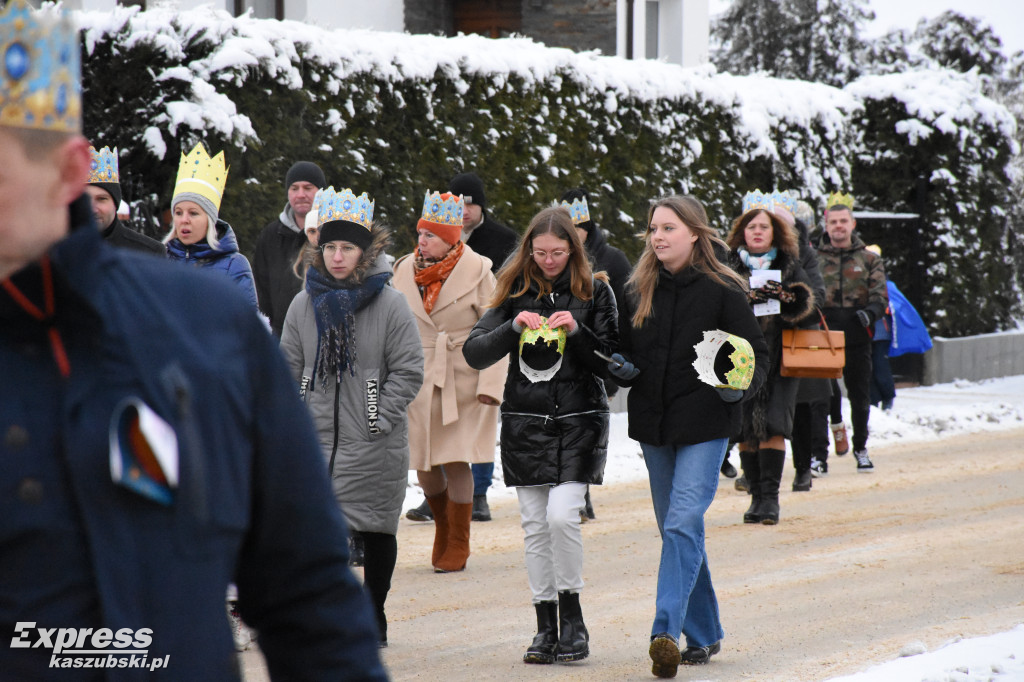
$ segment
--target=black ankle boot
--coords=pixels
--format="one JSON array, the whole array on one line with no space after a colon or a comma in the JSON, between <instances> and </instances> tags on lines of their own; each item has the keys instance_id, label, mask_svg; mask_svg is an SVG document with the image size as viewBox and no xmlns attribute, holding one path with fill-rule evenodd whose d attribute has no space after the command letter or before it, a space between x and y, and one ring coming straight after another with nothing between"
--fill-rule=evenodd
<instances>
[{"instance_id":1,"label":"black ankle boot","mask_svg":"<svg viewBox=\"0 0 1024 682\"><path fill-rule=\"evenodd\" d=\"M559 622L560 632L557 656L558 662L566 662L584 660L589 654L589 636L583 620L579 599L579 593L559 592Z\"/></svg>"},{"instance_id":2,"label":"black ankle boot","mask_svg":"<svg viewBox=\"0 0 1024 682\"><path fill-rule=\"evenodd\" d=\"M756 452L740 451L740 461L752 500L750 506L743 516L744 523L761 523L761 493L760 480L761 476L758 456Z\"/></svg>"},{"instance_id":3,"label":"black ankle boot","mask_svg":"<svg viewBox=\"0 0 1024 682\"><path fill-rule=\"evenodd\" d=\"M523 658L524 663L539 664L550 664L555 661L558 644L558 604L554 601L535 603L535 607L537 619L537 633Z\"/></svg>"},{"instance_id":4,"label":"black ankle boot","mask_svg":"<svg viewBox=\"0 0 1024 682\"><path fill-rule=\"evenodd\" d=\"M778 523L780 514L779 497L779 492L785 459L785 451L776 449L767 448L759 450L758 455L761 472L761 495L762 503L760 509L761 523L765 525L774 525Z\"/></svg>"}]
</instances>

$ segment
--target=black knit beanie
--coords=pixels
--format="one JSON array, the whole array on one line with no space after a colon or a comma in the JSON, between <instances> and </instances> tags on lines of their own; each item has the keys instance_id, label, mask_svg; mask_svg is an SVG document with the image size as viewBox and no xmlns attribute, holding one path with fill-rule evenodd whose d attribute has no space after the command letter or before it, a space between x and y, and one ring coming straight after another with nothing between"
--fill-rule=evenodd
<instances>
[{"instance_id":1,"label":"black knit beanie","mask_svg":"<svg viewBox=\"0 0 1024 682\"><path fill-rule=\"evenodd\" d=\"M88 183L101 189L102 189L110 194L114 202L115 207L119 206L122 200L122 192L119 183L109 182L105 182L101 183Z\"/></svg>"},{"instance_id":2,"label":"black knit beanie","mask_svg":"<svg viewBox=\"0 0 1024 682\"><path fill-rule=\"evenodd\" d=\"M450 182L449 187L449 193L456 195L462 195L467 203L477 204L482 209L486 209L486 200L483 183L479 176L473 172L466 172L455 176Z\"/></svg>"},{"instance_id":3,"label":"black knit beanie","mask_svg":"<svg viewBox=\"0 0 1024 682\"><path fill-rule=\"evenodd\" d=\"M321 189L327 186L325 176L322 170L317 164L307 161L298 161L287 172L285 180L285 189L290 188L293 183L303 181L308 182Z\"/></svg>"}]
</instances>

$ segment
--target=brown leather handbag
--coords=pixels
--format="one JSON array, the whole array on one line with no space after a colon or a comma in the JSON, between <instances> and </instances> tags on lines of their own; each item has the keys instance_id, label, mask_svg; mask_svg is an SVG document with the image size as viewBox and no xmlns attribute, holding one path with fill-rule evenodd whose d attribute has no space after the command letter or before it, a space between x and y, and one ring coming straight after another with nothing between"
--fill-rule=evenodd
<instances>
[{"instance_id":1,"label":"brown leather handbag","mask_svg":"<svg viewBox=\"0 0 1024 682\"><path fill-rule=\"evenodd\" d=\"M841 331L831 331L819 309L823 329L782 329L782 354L780 375L786 377L813 378L842 378L845 363L845 334Z\"/></svg>"}]
</instances>

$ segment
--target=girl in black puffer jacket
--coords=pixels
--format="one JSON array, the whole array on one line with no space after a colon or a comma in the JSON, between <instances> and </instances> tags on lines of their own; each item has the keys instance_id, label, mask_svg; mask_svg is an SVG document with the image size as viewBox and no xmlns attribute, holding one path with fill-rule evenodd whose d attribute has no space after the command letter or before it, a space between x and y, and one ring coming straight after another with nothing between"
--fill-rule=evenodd
<instances>
[{"instance_id":1,"label":"girl in black puffer jacket","mask_svg":"<svg viewBox=\"0 0 1024 682\"><path fill-rule=\"evenodd\" d=\"M527 569L538 621L538 633L523 659L529 663L581 660L589 654L588 637L579 606L583 563L580 516L587 484L602 483L608 437L608 405L602 381L606 376L606 362L596 354L611 355L617 345L617 313L613 294L605 280L594 278L583 247L565 207L551 207L536 215L516 252L499 272L493 307L480 319L462 348L470 366L480 371L513 352L503 396L500 444L505 484L517 487L525 539Z\"/></svg>"}]
</instances>

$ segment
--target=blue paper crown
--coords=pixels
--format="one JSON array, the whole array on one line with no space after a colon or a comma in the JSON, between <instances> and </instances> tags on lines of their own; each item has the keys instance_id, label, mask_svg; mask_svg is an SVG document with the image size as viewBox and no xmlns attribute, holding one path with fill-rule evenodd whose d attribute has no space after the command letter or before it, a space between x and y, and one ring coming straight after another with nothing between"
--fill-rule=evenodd
<instances>
[{"instance_id":1,"label":"blue paper crown","mask_svg":"<svg viewBox=\"0 0 1024 682\"><path fill-rule=\"evenodd\" d=\"M786 191L776 191L772 193L772 197L775 203L783 206L791 213L795 213L798 199L791 195Z\"/></svg>"},{"instance_id":2,"label":"blue paper crown","mask_svg":"<svg viewBox=\"0 0 1024 682\"><path fill-rule=\"evenodd\" d=\"M108 183L114 183L119 184L118 152L116 146L113 151L108 147L104 147L98 151L90 145L91 163L87 184Z\"/></svg>"},{"instance_id":3,"label":"blue paper crown","mask_svg":"<svg viewBox=\"0 0 1024 682\"><path fill-rule=\"evenodd\" d=\"M365 192L358 197L349 189L343 189L337 193L332 186L318 191L317 195L319 199L317 224L318 228L329 222L342 220L360 225L368 230L372 229L372 225L375 202L371 200ZM314 199L314 206L318 205Z\"/></svg>"},{"instance_id":4,"label":"blue paper crown","mask_svg":"<svg viewBox=\"0 0 1024 682\"><path fill-rule=\"evenodd\" d=\"M745 214L750 211L755 210L765 210L772 214L774 207L775 201L772 194L764 193L756 189L747 193L743 198L743 203L742 212Z\"/></svg>"},{"instance_id":5,"label":"blue paper crown","mask_svg":"<svg viewBox=\"0 0 1024 682\"><path fill-rule=\"evenodd\" d=\"M23 0L11 0L0 16L0 121L0 125L66 132L79 132L81 128L81 91L80 50L77 32L68 14L58 10L35 11Z\"/></svg>"},{"instance_id":6,"label":"blue paper crown","mask_svg":"<svg viewBox=\"0 0 1024 682\"><path fill-rule=\"evenodd\" d=\"M572 219L573 225L578 225L584 222L590 221L589 208L585 197L574 199L571 204L567 201L562 201L560 205L568 210Z\"/></svg>"},{"instance_id":7,"label":"blue paper crown","mask_svg":"<svg viewBox=\"0 0 1024 682\"><path fill-rule=\"evenodd\" d=\"M462 195L449 195L445 198L438 192L432 192L428 190L425 195L421 217L424 221L436 224L461 228L463 224L464 201Z\"/></svg>"}]
</instances>

